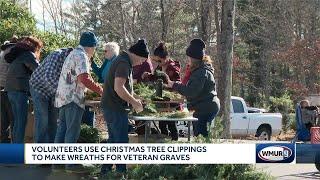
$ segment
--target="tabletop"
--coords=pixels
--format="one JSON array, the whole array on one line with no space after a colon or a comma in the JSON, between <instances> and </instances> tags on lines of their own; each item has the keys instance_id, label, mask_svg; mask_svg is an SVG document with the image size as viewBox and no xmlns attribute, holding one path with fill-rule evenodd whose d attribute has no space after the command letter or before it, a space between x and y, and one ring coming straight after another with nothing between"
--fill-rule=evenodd
<instances>
[{"instance_id":1,"label":"tabletop","mask_svg":"<svg viewBox=\"0 0 320 180\"><path fill-rule=\"evenodd\" d=\"M190 117L178 118L173 118L163 117L147 116L133 116L131 117L133 120L146 121L197 121L198 119L191 116Z\"/></svg>"}]
</instances>

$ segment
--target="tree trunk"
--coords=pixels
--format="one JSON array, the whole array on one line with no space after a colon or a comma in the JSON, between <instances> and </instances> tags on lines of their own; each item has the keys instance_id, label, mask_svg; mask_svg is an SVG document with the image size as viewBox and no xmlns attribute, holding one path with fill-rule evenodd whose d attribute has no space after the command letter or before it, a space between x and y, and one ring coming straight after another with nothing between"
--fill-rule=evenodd
<instances>
[{"instance_id":1,"label":"tree trunk","mask_svg":"<svg viewBox=\"0 0 320 180\"><path fill-rule=\"evenodd\" d=\"M201 15L200 16L201 23L200 36L205 43L207 44L208 42L208 30L207 32L208 26L208 21L210 9L209 3L210 5L210 0L201 0L200 5L200 11Z\"/></svg>"},{"instance_id":2,"label":"tree trunk","mask_svg":"<svg viewBox=\"0 0 320 180\"><path fill-rule=\"evenodd\" d=\"M316 36L317 26L317 22L319 18L318 14L319 10L319 4L320 6L319 0L314 0L312 1L313 7L311 10L310 27L310 31L308 40L309 46L314 48L314 49L318 48L316 46L317 34ZM315 94L317 93L316 83L318 78L317 78L316 74L318 74L319 61L313 61L312 67L310 68L310 72L311 73L307 74L307 86L310 92L310 93Z\"/></svg>"},{"instance_id":3,"label":"tree trunk","mask_svg":"<svg viewBox=\"0 0 320 180\"><path fill-rule=\"evenodd\" d=\"M54 22L55 33L58 34L58 28L57 21L55 19Z\"/></svg>"},{"instance_id":4,"label":"tree trunk","mask_svg":"<svg viewBox=\"0 0 320 180\"><path fill-rule=\"evenodd\" d=\"M165 42L166 41L167 31L167 23L165 14L164 1L165 0L160 0L161 17L162 28L161 39L161 40Z\"/></svg>"},{"instance_id":5,"label":"tree trunk","mask_svg":"<svg viewBox=\"0 0 320 180\"><path fill-rule=\"evenodd\" d=\"M133 13L131 21L131 34L130 38L131 36L131 40L133 43L136 38L136 32L135 34L136 30L135 25L136 20L137 12L138 11L136 5L135 6L135 2L136 1L132 0L132 3L131 1L133 8Z\"/></svg>"},{"instance_id":6,"label":"tree trunk","mask_svg":"<svg viewBox=\"0 0 320 180\"><path fill-rule=\"evenodd\" d=\"M43 20L43 30L46 31L46 25L45 14L45 10L44 3L45 2L41 1L42 2L42 6L43 10L42 14L43 18L42 16Z\"/></svg>"},{"instance_id":7,"label":"tree trunk","mask_svg":"<svg viewBox=\"0 0 320 180\"><path fill-rule=\"evenodd\" d=\"M214 19L216 30L216 50L217 52L216 59L218 63L217 73L218 75L217 87L218 91L217 91L219 99L220 99L221 106L219 107L221 108L219 114L223 114L222 113L224 110L224 95L223 91L224 91L223 83L225 79L225 73L223 67L225 66L225 62L222 57L222 52L221 35L221 29L220 20L221 16L219 10L218 0L214 0L213 5L214 3Z\"/></svg>"},{"instance_id":8,"label":"tree trunk","mask_svg":"<svg viewBox=\"0 0 320 180\"><path fill-rule=\"evenodd\" d=\"M67 34L64 20L63 8L62 5L62 0L59 2L59 6L60 20L60 31L64 33L65 37Z\"/></svg>"},{"instance_id":9,"label":"tree trunk","mask_svg":"<svg viewBox=\"0 0 320 180\"><path fill-rule=\"evenodd\" d=\"M31 0L29 2L29 6L30 14L32 14L32 4Z\"/></svg>"},{"instance_id":10,"label":"tree trunk","mask_svg":"<svg viewBox=\"0 0 320 180\"><path fill-rule=\"evenodd\" d=\"M296 19L295 17L296 27L296 36L298 40L301 40L302 38L302 23L301 19L302 17L301 8L302 8L299 2L299 0L296 0L294 3L294 7L296 11L295 10L295 15Z\"/></svg>"},{"instance_id":11,"label":"tree trunk","mask_svg":"<svg viewBox=\"0 0 320 180\"><path fill-rule=\"evenodd\" d=\"M123 11L122 2L123 1L119 0L119 4L121 16L122 33L123 37L122 40L123 38L123 45L124 49L127 49L127 45L126 40L127 42L126 37L127 37L126 35L125 20Z\"/></svg>"},{"instance_id":12,"label":"tree trunk","mask_svg":"<svg viewBox=\"0 0 320 180\"><path fill-rule=\"evenodd\" d=\"M234 28L235 6L235 0L229 0L227 1L223 1L222 4L221 30L222 34L221 43L223 48L222 51L222 56L225 61L224 71L226 75L225 77L225 81L223 81L224 95L224 110L222 113L222 118L224 130L223 129L222 136L224 138L231 138L230 127L230 108L232 84L232 63L233 55L234 33ZM221 86L221 81L220 84Z\"/></svg>"}]
</instances>

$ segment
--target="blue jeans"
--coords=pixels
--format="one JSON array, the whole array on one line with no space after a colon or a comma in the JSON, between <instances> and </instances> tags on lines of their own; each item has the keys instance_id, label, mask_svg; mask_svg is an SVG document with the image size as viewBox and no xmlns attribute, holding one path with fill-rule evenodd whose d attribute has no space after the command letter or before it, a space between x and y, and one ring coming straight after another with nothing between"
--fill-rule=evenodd
<instances>
[{"instance_id":1,"label":"blue jeans","mask_svg":"<svg viewBox=\"0 0 320 180\"><path fill-rule=\"evenodd\" d=\"M36 91L31 87L30 89L30 93L31 93L34 105L35 119L35 123L34 128L35 126L34 141L36 143L53 143L55 138L57 126L58 110L58 109L54 107L54 97L52 97L48 98L44 96Z\"/></svg>"},{"instance_id":2,"label":"blue jeans","mask_svg":"<svg viewBox=\"0 0 320 180\"><path fill-rule=\"evenodd\" d=\"M126 113L113 111L109 109L104 108L103 110L104 116L107 126L109 138L108 137L107 143L127 143L129 142L128 131L128 114ZM104 174L112 170L112 164L104 164L101 169L101 173ZM116 167L116 171L121 172L125 172L126 170L126 165L124 164L117 164Z\"/></svg>"},{"instance_id":3,"label":"blue jeans","mask_svg":"<svg viewBox=\"0 0 320 180\"><path fill-rule=\"evenodd\" d=\"M194 136L203 135L201 136L207 137L208 135L208 126L210 126L212 121L213 121L218 112L216 111L206 114L202 114L197 116L198 120L199 121L193 121L193 128Z\"/></svg>"},{"instance_id":4,"label":"blue jeans","mask_svg":"<svg viewBox=\"0 0 320 180\"><path fill-rule=\"evenodd\" d=\"M13 124L13 129L12 136L13 134L12 142L15 143L24 143L25 131L27 121L28 111L28 96L27 92L12 91L8 91L8 96L12 109L14 120Z\"/></svg>"},{"instance_id":5,"label":"blue jeans","mask_svg":"<svg viewBox=\"0 0 320 180\"><path fill-rule=\"evenodd\" d=\"M81 122L84 111L84 109L83 109L75 103L73 102L70 103L59 108L59 116L57 130L54 143L76 143L78 139L80 134L80 130Z\"/></svg>"},{"instance_id":6,"label":"blue jeans","mask_svg":"<svg viewBox=\"0 0 320 180\"><path fill-rule=\"evenodd\" d=\"M11 130L11 137L12 139L13 123L13 115L12 110L9 99L8 98L7 92L1 90L0 92L1 94L1 104L0 102L1 108L1 116L0 114L1 120L0 118L1 124L1 143L10 143L11 141L11 139L9 137L9 126Z\"/></svg>"}]
</instances>

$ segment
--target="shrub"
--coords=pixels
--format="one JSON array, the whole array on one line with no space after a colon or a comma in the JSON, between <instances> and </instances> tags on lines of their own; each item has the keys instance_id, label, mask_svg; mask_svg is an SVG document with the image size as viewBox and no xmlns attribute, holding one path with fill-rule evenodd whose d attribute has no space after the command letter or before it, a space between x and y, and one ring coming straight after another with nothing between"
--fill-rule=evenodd
<instances>
[{"instance_id":1,"label":"shrub","mask_svg":"<svg viewBox=\"0 0 320 180\"><path fill-rule=\"evenodd\" d=\"M49 54L53 51L57 49L68 47L75 47L77 43L75 40L73 40L69 39L62 35L56 34L51 32L47 32L39 31L34 35L38 38L44 43L44 46L41 53L41 59L43 59Z\"/></svg>"},{"instance_id":2,"label":"shrub","mask_svg":"<svg viewBox=\"0 0 320 180\"><path fill-rule=\"evenodd\" d=\"M209 138L212 139L217 139L221 137L223 130L223 125L221 121L223 121L220 119L222 118L217 116L214 121L214 127L211 127L210 130Z\"/></svg>"},{"instance_id":3,"label":"shrub","mask_svg":"<svg viewBox=\"0 0 320 180\"><path fill-rule=\"evenodd\" d=\"M35 32L36 28L36 22L34 17L29 13L27 9L18 6L7 0L0 0L0 20L1 18L0 25L0 43L2 43L7 40L11 38L14 35L20 36L31 35Z\"/></svg>"},{"instance_id":4,"label":"shrub","mask_svg":"<svg viewBox=\"0 0 320 180\"><path fill-rule=\"evenodd\" d=\"M271 177L263 172L259 172L251 165L240 165L224 164L226 165L218 164L213 164L209 165L135 165L129 173L129 179L138 179L142 180L153 179L164 179L171 180L178 179L176 180L182 179L180 180L189 179L204 179L202 180L211 179L228 179L251 180L256 180L261 179L259 180L271 179Z\"/></svg>"},{"instance_id":5,"label":"shrub","mask_svg":"<svg viewBox=\"0 0 320 180\"><path fill-rule=\"evenodd\" d=\"M294 130L296 130L296 122L295 115L296 114L292 113L290 114L289 115L289 120L290 118L289 125L289 129Z\"/></svg>"},{"instance_id":6,"label":"shrub","mask_svg":"<svg viewBox=\"0 0 320 180\"><path fill-rule=\"evenodd\" d=\"M270 106L269 107L270 112L279 112L281 113L283 117L282 120L283 130L285 131L288 129L290 120L289 114L294 111L293 101L291 100L289 95L286 92L283 96L279 97L270 97L269 102Z\"/></svg>"},{"instance_id":7,"label":"shrub","mask_svg":"<svg viewBox=\"0 0 320 180\"><path fill-rule=\"evenodd\" d=\"M251 180L263 180L272 179L272 177L262 172L257 171L252 165L230 164L195 164L191 165L181 164L174 165L136 165L131 168L128 174L130 180L131 179L148 180L148 179L171 180L176 180L195 179L204 180L225 179ZM213 143L214 141L211 137L205 138L200 136L195 139L195 143ZM219 119L216 123L221 125ZM214 128L216 128L220 131L218 126Z\"/></svg>"},{"instance_id":8,"label":"shrub","mask_svg":"<svg viewBox=\"0 0 320 180\"><path fill-rule=\"evenodd\" d=\"M100 140L101 139L100 136L98 129L92 127L85 124L82 124L81 127L80 135L78 141L78 143L98 143Z\"/></svg>"}]
</instances>

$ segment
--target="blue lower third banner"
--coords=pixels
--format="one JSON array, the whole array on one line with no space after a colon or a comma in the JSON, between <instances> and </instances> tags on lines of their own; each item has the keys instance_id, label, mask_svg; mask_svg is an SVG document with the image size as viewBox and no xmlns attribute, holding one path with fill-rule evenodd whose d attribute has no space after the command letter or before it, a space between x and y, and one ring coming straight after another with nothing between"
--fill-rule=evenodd
<instances>
[{"instance_id":1,"label":"blue lower third banner","mask_svg":"<svg viewBox=\"0 0 320 180\"><path fill-rule=\"evenodd\" d=\"M296 163L315 163L320 164L320 144L296 144Z\"/></svg>"},{"instance_id":2,"label":"blue lower third banner","mask_svg":"<svg viewBox=\"0 0 320 180\"><path fill-rule=\"evenodd\" d=\"M295 144L285 143L266 143L264 144L256 144L256 163L294 163L295 157Z\"/></svg>"},{"instance_id":3,"label":"blue lower third banner","mask_svg":"<svg viewBox=\"0 0 320 180\"><path fill-rule=\"evenodd\" d=\"M266 163L311 163L320 162L320 145L308 144L272 143L266 143L264 144L0 144L0 164L87 164L106 164L110 163L119 164L207 164L243 164Z\"/></svg>"},{"instance_id":4,"label":"blue lower third banner","mask_svg":"<svg viewBox=\"0 0 320 180\"><path fill-rule=\"evenodd\" d=\"M0 164L23 164L24 162L24 144L0 144Z\"/></svg>"},{"instance_id":5,"label":"blue lower third banner","mask_svg":"<svg viewBox=\"0 0 320 180\"><path fill-rule=\"evenodd\" d=\"M25 163L28 164L112 164L191 164L255 164L255 144L152 144L104 144L99 144L25 144Z\"/></svg>"}]
</instances>

